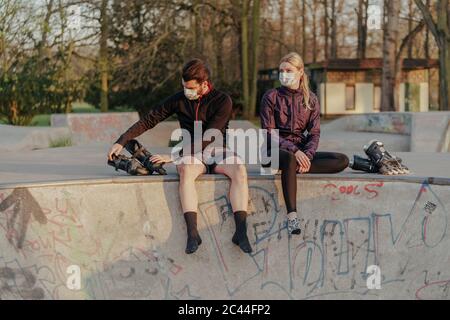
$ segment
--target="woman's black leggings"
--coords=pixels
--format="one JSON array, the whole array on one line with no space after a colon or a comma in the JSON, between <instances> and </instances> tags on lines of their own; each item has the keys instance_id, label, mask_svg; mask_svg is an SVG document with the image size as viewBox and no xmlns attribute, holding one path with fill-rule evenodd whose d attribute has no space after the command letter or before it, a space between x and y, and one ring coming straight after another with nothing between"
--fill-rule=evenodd
<instances>
[{"instance_id":1,"label":"woman's black leggings","mask_svg":"<svg viewBox=\"0 0 450 320\"><path fill-rule=\"evenodd\" d=\"M280 159L279 164L279 168L281 171L281 177L283 194L287 209L287 213L296 212L297 180L297 163L295 155L293 153L283 150L279 150L279 155ZM330 152L316 152L316 153L311 163L310 171L307 173L337 173L346 169L349 163L349 159L345 154Z\"/></svg>"}]
</instances>

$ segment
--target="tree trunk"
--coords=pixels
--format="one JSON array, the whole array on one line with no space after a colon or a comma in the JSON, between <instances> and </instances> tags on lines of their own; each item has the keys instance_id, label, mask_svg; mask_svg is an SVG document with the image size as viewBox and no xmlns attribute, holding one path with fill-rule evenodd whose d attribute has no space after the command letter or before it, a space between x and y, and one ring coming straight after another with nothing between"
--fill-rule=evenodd
<instances>
[{"instance_id":1,"label":"tree trunk","mask_svg":"<svg viewBox=\"0 0 450 320\"><path fill-rule=\"evenodd\" d=\"M302 14L301 18L302 32L302 55L303 59L306 59L306 48L307 44L306 35L306 0L302 0Z\"/></svg>"},{"instance_id":2,"label":"tree trunk","mask_svg":"<svg viewBox=\"0 0 450 320\"><path fill-rule=\"evenodd\" d=\"M100 33L100 44L99 59L100 75L101 81L100 106L101 112L108 112L108 50L107 43L109 36L109 31L108 6L108 0L102 0L101 4L100 15L100 22L101 26Z\"/></svg>"},{"instance_id":3,"label":"tree trunk","mask_svg":"<svg viewBox=\"0 0 450 320\"><path fill-rule=\"evenodd\" d=\"M426 59L430 59L430 31L428 25L426 27L425 42L424 46L426 47L424 49L425 53L425 57ZM426 6L429 10L430 6L430 0L426 0Z\"/></svg>"},{"instance_id":4,"label":"tree trunk","mask_svg":"<svg viewBox=\"0 0 450 320\"><path fill-rule=\"evenodd\" d=\"M50 29L50 20L53 13L53 10L54 0L49 0L49 1L46 6L46 14L44 18L42 30L41 40L39 44L38 49L39 56L42 60L44 58L46 54L47 40Z\"/></svg>"},{"instance_id":5,"label":"tree trunk","mask_svg":"<svg viewBox=\"0 0 450 320\"><path fill-rule=\"evenodd\" d=\"M329 26L328 19L328 0L323 0L324 14L324 38L325 42L324 47L324 59L327 60L328 60L329 56L329 29L328 24Z\"/></svg>"},{"instance_id":6,"label":"tree trunk","mask_svg":"<svg viewBox=\"0 0 450 320\"><path fill-rule=\"evenodd\" d=\"M440 60L441 64L440 69L440 110L445 111L450 111L449 97L450 87L450 40L446 39L448 40L445 42L442 50L440 50ZM442 42L446 41L443 38Z\"/></svg>"},{"instance_id":7,"label":"tree trunk","mask_svg":"<svg viewBox=\"0 0 450 320\"><path fill-rule=\"evenodd\" d=\"M316 8L316 4L314 4L314 9L312 13L313 17L313 61L314 63L317 62L317 56L318 52L317 51L317 23Z\"/></svg>"},{"instance_id":8,"label":"tree trunk","mask_svg":"<svg viewBox=\"0 0 450 320\"><path fill-rule=\"evenodd\" d=\"M222 58L223 50L222 23L221 25L220 15L216 14L216 18L214 20L214 26L212 29L212 33L216 60L216 72L217 76L216 77L218 84L222 84L224 79L223 56ZM221 10L220 0L215 0L215 7L219 10Z\"/></svg>"},{"instance_id":9,"label":"tree trunk","mask_svg":"<svg viewBox=\"0 0 450 320\"><path fill-rule=\"evenodd\" d=\"M413 30L413 0L408 0L409 17L408 22L408 33L411 33ZM413 41L410 41L408 45L408 58L411 59L412 59L413 55Z\"/></svg>"},{"instance_id":10,"label":"tree trunk","mask_svg":"<svg viewBox=\"0 0 450 320\"><path fill-rule=\"evenodd\" d=\"M415 28L411 30L405 38L403 38L396 56L396 60L395 64L396 68L395 79L395 88L394 92L396 93L396 98L397 100L400 87L401 79L403 72L403 54L407 46L409 50L410 45L414 40L417 35L422 31L426 23L422 20ZM405 96L410 95L407 90L409 90L408 86L405 90ZM398 103L396 99L396 106Z\"/></svg>"},{"instance_id":11,"label":"tree trunk","mask_svg":"<svg viewBox=\"0 0 450 320\"><path fill-rule=\"evenodd\" d=\"M336 59L338 55L337 36L337 23L336 4L336 0L331 0L331 51L331 57L332 59Z\"/></svg>"},{"instance_id":12,"label":"tree trunk","mask_svg":"<svg viewBox=\"0 0 450 320\"><path fill-rule=\"evenodd\" d=\"M438 5L438 18L437 29L440 39L440 69L442 69L441 73L440 88L440 110L450 110L449 91L450 93L450 5L449 0L439 0Z\"/></svg>"},{"instance_id":13,"label":"tree trunk","mask_svg":"<svg viewBox=\"0 0 450 320\"><path fill-rule=\"evenodd\" d=\"M67 66L65 72L65 79L66 83L68 83L70 70L69 66L72 62L72 58L75 47L75 45L74 41L71 41L68 46L66 54L66 62ZM72 111L72 93L69 93L65 104L65 112L67 113L71 113Z\"/></svg>"},{"instance_id":14,"label":"tree trunk","mask_svg":"<svg viewBox=\"0 0 450 320\"><path fill-rule=\"evenodd\" d=\"M363 50L364 44L363 45L364 39L364 29L363 31L364 25L363 26L364 16L364 12L363 10L364 0L359 0L358 3L358 11L356 11L357 18L357 22L358 28L357 26L358 38L358 47L356 50L356 56L360 59L364 59L365 57L365 50Z\"/></svg>"},{"instance_id":15,"label":"tree trunk","mask_svg":"<svg viewBox=\"0 0 450 320\"><path fill-rule=\"evenodd\" d=\"M433 35L439 49L439 76L440 80L439 89L439 110L450 110L449 100L450 84L450 5L448 0L439 0L437 4L438 19L437 24L433 18L430 9L420 0L414 0L422 13L428 28Z\"/></svg>"},{"instance_id":16,"label":"tree trunk","mask_svg":"<svg viewBox=\"0 0 450 320\"><path fill-rule=\"evenodd\" d=\"M383 61L382 76L381 111L394 111L398 108L395 90L396 58L399 23L400 1L385 1L387 18L387 22L384 27L383 46Z\"/></svg>"},{"instance_id":17,"label":"tree trunk","mask_svg":"<svg viewBox=\"0 0 450 320\"><path fill-rule=\"evenodd\" d=\"M357 17L357 30L358 38L357 55L358 59L364 59L366 54L365 50L367 38L367 19L364 18L367 17L367 9L365 12L364 7L367 0L359 0L358 4ZM364 21L366 21L366 24L364 24Z\"/></svg>"},{"instance_id":18,"label":"tree trunk","mask_svg":"<svg viewBox=\"0 0 450 320\"><path fill-rule=\"evenodd\" d=\"M285 18L285 0L280 0L279 3L279 11L280 23L279 42L279 54L278 59L281 59L284 54L284 40Z\"/></svg>"},{"instance_id":19,"label":"tree trunk","mask_svg":"<svg viewBox=\"0 0 450 320\"><path fill-rule=\"evenodd\" d=\"M200 54L203 53L203 32L201 22L202 22L202 18L200 15L200 10L202 10L198 7L200 6L201 2L200 0L195 0L194 3L194 8L195 12L194 17L194 46L196 54Z\"/></svg>"},{"instance_id":20,"label":"tree trunk","mask_svg":"<svg viewBox=\"0 0 450 320\"><path fill-rule=\"evenodd\" d=\"M242 78L243 100L243 114L248 116L249 102L249 72L248 49L248 23L249 1L247 0L242 0L241 25L241 46L242 54L241 52L242 64Z\"/></svg>"},{"instance_id":21,"label":"tree trunk","mask_svg":"<svg viewBox=\"0 0 450 320\"><path fill-rule=\"evenodd\" d=\"M247 116L248 119L251 119L255 117L256 110L257 88L258 66L259 46L260 24L260 0L253 0L252 17L252 79L250 97L250 101L249 112Z\"/></svg>"}]
</instances>

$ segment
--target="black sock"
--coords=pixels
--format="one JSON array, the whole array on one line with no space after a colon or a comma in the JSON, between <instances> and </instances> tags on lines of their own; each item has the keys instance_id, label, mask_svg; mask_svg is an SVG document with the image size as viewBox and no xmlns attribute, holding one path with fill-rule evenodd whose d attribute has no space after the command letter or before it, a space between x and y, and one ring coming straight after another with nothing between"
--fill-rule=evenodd
<instances>
[{"instance_id":1,"label":"black sock","mask_svg":"<svg viewBox=\"0 0 450 320\"><path fill-rule=\"evenodd\" d=\"M183 214L186 222L187 232L187 243L185 252L188 254L194 253L198 248L202 241L199 235L197 227L197 213L195 212L187 212Z\"/></svg>"},{"instance_id":2,"label":"black sock","mask_svg":"<svg viewBox=\"0 0 450 320\"><path fill-rule=\"evenodd\" d=\"M234 213L234 217L236 228L236 230L232 240L235 244L240 246L241 250L242 250L247 253L253 252L247 236L247 226L246 222L247 212L245 211L238 211Z\"/></svg>"},{"instance_id":3,"label":"black sock","mask_svg":"<svg viewBox=\"0 0 450 320\"><path fill-rule=\"evenodd\" d=\"M238 211L234 213L234 217L236 229L236 233L239 237L245 235L246 235L247 225L246 227L246 222L247 212L245 211Z\"/></svg>"}]
</instances>

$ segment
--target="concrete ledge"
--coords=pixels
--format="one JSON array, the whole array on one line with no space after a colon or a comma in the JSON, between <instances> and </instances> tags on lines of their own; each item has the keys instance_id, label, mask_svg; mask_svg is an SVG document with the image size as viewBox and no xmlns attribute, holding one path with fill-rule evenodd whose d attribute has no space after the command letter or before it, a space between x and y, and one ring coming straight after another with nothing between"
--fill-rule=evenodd
<instances>
[{"instance_id":1,"label":"concrete ledge","mask_svg":"<svg viewBox=\"0 0 450 320\"><path fill-rule=\"evenodd\" d=\"M75 184L40 185L0 190L0 268L8 268L10 275L23 280L0 290L0 299L308 299L449 299L440 285L450 280L450 239L448 226L450 189L447 185L435 185L376 179L357 180L346 177L302 177L298 179L298 194L297 205L300 212L302 235L288 236L285 225L286 213L279 179L250 179L249 186L250 193L248 225L248 235L254 249L251 255L243 254L230 240L234 231L233 211L228 194L229 182L224 178L202 179L196 183L199 199L198 224L203 243L194 255L184 254L186 230L179 202L177 181L171 176L167 180L124 178L116 179L111 183L88 181ZM366 268L376 264L381 270L381 289L368 289ZM81 289L73 291L68 288L68 267L79 266Z\"/></svg>"},{"instance_id":2,"label":"concrete ledge","mask_svg":"<svg viewBox=\"0 0 450 320\"><path fill-rule=\"evenodd\" d=\"M175 174L169 174L164 176L155 175L151 176L119 176L108 178L75 179L71 180L64 179L48 181L25 182L9 183L0 183L0 190L4 189L21 188L52 187L61 186L75 186L105 184L122 184L145 183L155 183L178 182L180 177ZM296 176L298 181L314 181L337 180L353 181L357 182L362 181L372 181L393 182L418 184L425 183L432 185L450 186L450 178L413 176L385 176L376 174L354 173L341 174L332 175L328 174L305 174ZM261 181L268 180L266 181L280 180L280 173L273 176L265 176L249 172L248 175L249 180ZM217 174L206 174L199 177L196 181L226 181L230 180L226 176Z\"/></svg>"}]
</instances>

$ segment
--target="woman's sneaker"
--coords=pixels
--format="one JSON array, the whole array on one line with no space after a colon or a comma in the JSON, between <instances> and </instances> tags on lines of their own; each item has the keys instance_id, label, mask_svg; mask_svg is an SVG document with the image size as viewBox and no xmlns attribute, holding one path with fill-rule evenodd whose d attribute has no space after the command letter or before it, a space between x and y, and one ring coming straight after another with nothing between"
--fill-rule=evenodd
<instances>
[{"instance_id":1,"label":"woman's sneaker","mask_svg":"<svg viewBox=\"0 0 450 320\"><path fill-rule=\"evenodd\" d=\"M301 233L300 224L300 222L298 218L293 218L295 219L288 219L287 224L288 232L289 234L293 234L297 235Z\"/></svg>"}]
</instances>

